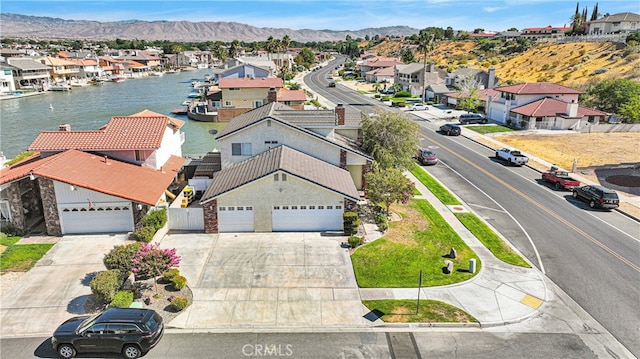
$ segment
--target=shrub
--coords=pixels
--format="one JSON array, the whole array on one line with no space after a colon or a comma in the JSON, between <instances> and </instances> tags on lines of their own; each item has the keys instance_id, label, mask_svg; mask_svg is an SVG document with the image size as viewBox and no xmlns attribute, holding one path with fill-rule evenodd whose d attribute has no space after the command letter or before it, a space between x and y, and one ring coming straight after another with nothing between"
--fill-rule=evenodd
<instances>
[{"instance_id":1,"label":"shrub","mask_svg":"<svg viewBox=\"0 0 640 359\"><path fill-rule=\"evenodd\" d=\"M180 275L179 269L175 268L171 268L163 273L163 278L167 281L171 282L173 279L174 278Z\"/></svg>"},{"instance_id":2,"label":"shrub","mask_svg":"<svg viewBox=\"0 0 640 359\"><path fill-rule=\"evenodd\" d=\"M175 309L177 311L181 311L188 306L188 301L186 298L182 297L177 297L171 301L171 307Z\"/></svg>"},{"instance_id":3,"label":"shrub","mask_svg":"<svg viewBox=\"0 0 640 359\"><path fill-rule=\"evenodd\" d=\"M177 290L179 290L185 287L187 282L186 278L183 276L180 275L175 277L171 280L173 284L173 287Z\"/></svg>"},{"instance_id":4,"label":"shrub","mask_svg":"<svg viewBox=\"0 0 640 359\"><path fill-rule=\"evenodd\" d=\"M6 224L3 224L1 228L2 232L0 233L3 233L8 236L21 236L24 234L16 228L13 224L9 223Z\"/></svg>"},{"instance_id":5,"label":"shrub","mask_svg":"<svg viewBox=\"0 0 640 359\"><path fill-rule=\"evenodd\" d=\"M351 236L357 233L360 225L360 220L356 212L343 212L343 228L345 235Z\"/></svg>"},{"instance_id":6,"label":"shrub","mask_svg":"<svg viewBox=\"0 0 640 359\"><path fill-rule=\"evenodd\" d=\"M411 93L408 91L399 91L393 96L397 98L400 97L411 97Z\"/></svg>"},{"instance_id":7,"label":"shrub","mask_svg":"<svg viewBox=\"0 0 640 359\"><path fill-rule=\"evenodd\" d=\"M107 269L115 269L119 270L123 273L129 274L132 263L131 259L137 252L141 247L140 243L131 243L131 244L116 246L108 253L104 255L103 262Z\"/></svg>"},{"instance_id":8,"label":"shrub","mask_svg":"<svg viewBox=\"0 0 640 359\"><path fill-rule=\"evenodd\" d=\"M129 291L121 291L117 292L114 298L111 302L109 306L115 308L128 308L133 302L133 292Z\"/></svg>"},{"instance_id":9,"label":"shrub","mask_svg":"<svg viewBox=\"0 0 640 359\"><path fill-rule=\"evenodd\" d=\"M167 221L167 217L166 208L154 210L144 216L140 224L144 227L147 226L151 226L156 231L160 229L165 225Z\"/></svg>"},{"instance_id":10,"label":"shrub","mask_svg":"<svg viewBox=\"0 0 640 359\"><path fill-rule=\"evenodd\" d=\"M123 281L122 273L118 269L113 269L100 272L91 280L90 287L93 295L103 302L108 303L112 302L118 290L121 288Z\"/></svg>"},{"instance_id":11,"label":"shrub","mask_svg":"<svg viewBox=\"0 0 640 359\"><path fill-rule=\"evenodd\" d=\"M139 228L134 231L132 235L132 239L138 242L143 242L147 243L151 241L156 231L155 227L149 226L144 226L140 228Z\"/></svg>"},{"instance_id":12,"label":"shrub","mask_svg":"<svg viewBox=\"0 0 640 359\"><path fill-rule=\"evenodd\" d=\"M388 221L387 217L385 213L377 213L375 217L375 221L380 231L383 232L387 230L388 228Z\"/></svg>"},{"instance_id":13,"label":"shrub","mask_svg":"<svg viewBox=\"0 0 640 359\"><path fill-rule=\"evenodd\" d=\"M363 244L363 239L360 237L356 236L350 236L348 239L348 243L350 247L355 248Z\"/></svg>"}]
</instances>

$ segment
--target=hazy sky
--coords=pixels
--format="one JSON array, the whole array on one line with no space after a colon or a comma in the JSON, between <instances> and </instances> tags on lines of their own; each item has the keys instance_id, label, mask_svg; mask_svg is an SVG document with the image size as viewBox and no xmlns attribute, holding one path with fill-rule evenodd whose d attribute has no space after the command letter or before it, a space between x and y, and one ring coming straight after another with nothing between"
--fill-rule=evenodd
<instances>
[{"instance_id":1,"label":"hazy sky","mask_svg":"<svg viewBox=\"0 0 640 359\"><path fill-rule=\"evenodd\" d=\"M470 30L482 28L488 31L502 31L512 27L518 28L569 25L571 16L575 13L577 1L573 0L387 0L353 0L349 1L327 0L289 1L285 0L259 1L208 0L192 1L140 1L118 0L91 1L83 0L70 1L64 0L37 1L32 0L0 0L0 12L26 15L56 17L69 20L92 20L104 22L135 19L150 21L166 20L171 21L185 20L194 22L207 21L237 22L259 27L325 30L357 30L366 28L404 25L420 29L430 26L446 28L450 26L456 30ZM625 12L640 13L640 2L636 0L599 0L598 5L601 14ZM580 1L580 11L586 7L589 18L597 1Z\"/></svg>"}]
</instances>

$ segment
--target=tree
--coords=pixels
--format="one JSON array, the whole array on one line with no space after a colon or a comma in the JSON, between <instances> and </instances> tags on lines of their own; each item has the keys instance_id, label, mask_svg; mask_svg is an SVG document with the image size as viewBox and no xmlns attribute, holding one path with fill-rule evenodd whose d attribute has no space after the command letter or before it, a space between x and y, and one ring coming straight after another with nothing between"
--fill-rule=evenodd
<instances>
[{"instance_id":1,"label":"tree","mask_svg":"<svg viewBox=\"0 0 640 359\"><path fill-rule=\"evenodd\" d=\"M598 4L597 2L595 6L594 6L590 20L591 21L597 20L598 18Z\"/></svg>"},{"instance_id":2,"label":"tree","mask_svg":"<svg viewBox=\"0 0 640 359\"><path fill-rule=\"evenodd\" d=\"M228 54L230 58L236 58L239 54L241 49L241 45L239 41L240 40L233 40L230 45L229 49L228 50Z\"/></svg>"},{"instance_id":3,"label":"tree","mask_svg":"<svg viewBox=\"0 0 640 359\"><path fill-rule=\"evenodd\" d=\"M431 32L426 29L421 29L418 35L418 44L417 51L422 52L423 54L423 65L422 88L422 97L424 102L426 102L426 67L428 54L435 48L434 41L435 33Z\"/></svg>"},{"instance_id":4,"label":"tree","mask_svg":"<svg viewBox=\"0 0 640 359\"><path fill-rule=\"evenodd\" d=\"M481 28L477 28L473 30L473 33L476 34L484 33L485 30Z\"/></svg>"},{"instance_id":5,"label":"tree","mask_svg":"<svg viewBox=\"0 0 640 359\"><path fill-rule=\"evenodd\" d=\"M453 28L449 26L450 27L447 27L444 33L444 38L451 40L454 36L454 32Z\"/></svg>"},{"instance_id":6,"label":"tree","mask_svg":"<svg viewBox=\"0 0 640 359\"><path fill-rule=\"evenodd\" d=\"M640 95L636 94L635 96L631 96L626 103L620 106L619 114L622 116L624 122L631 123L640 123Z\"/></svg>"},{"instance_id":7,"label":"tree","mask_svg":"<svg viewBox=\"0 0 640 359\"><path fill-rule=\"evenodd\" d=\"M476 88L471 88L466 91L459 91L460 96L457 101L457 105L462 109L468 112L475 112L479 104L479 96Z\"/></svg>"},{"instance_id":8,"label":"tree","mask_svg":"<svg viewBox=\"0 0 640 359\"><path fill-rule=\"evenodd\" d=\"M404 176L401 170L396 168L390 168L382 169L377 167L372 171L366 174L365 178L367 185L367 195L370 201L375 204L382 204L388 217L389 214L389 208L391 204L399 202L406 203L412 196L414 184Z\"/></svg>"},{"instance_id":9,"label":"tree","mask_svg":"<svg viewBox=\"0 0 640 359\"><path fill-rule=\"evenodd\" d=\"M605 80L592 87L587 90L587 94L584 100L585 105L593 107L601 111L612 113L619 113L620 109L628 102L634 100L640 96L640 84L631 80L619 78ZM632 104L629 108L633 108Z\"/></svg>"},{"instance_id":10,"label":"tree","mask_svg":"<svg viewBox=\"0 0 640 359\"><path fill-rule=\"evenodd\" d=\"M404 48L400 50L400 58L402 62L407 64L412 63L416 61L413 51L407 48Z\"/></svg>"},{"instance_id":11,"label":"tree","mask_svg":"<svg viewBox=\"0 0 640 359\"><path fill-rule=\"evenodd\" d=\"M167 270L173 267L178 267L180 263L181 257L176 255L176 249L159 249L159 243L153 244L145 243L141 243L141 248L131 259L132 265L131 270L137 279L144 279L153 277L155 282L156 293L158 293L157 282L157 278L163 274Z\"/></svg>"},{"instance_id":12,"label":"tree","mask_svg":"<svg viewBox=\"0 0 640 359\"><path fill-rule=\"evenodd\" d=\"M388 112L379 112L372 115L362 113L363 149L373 156L381 169L391 168L406 169L412 162L412 157L419 143L418 134L418 126L415 122L410 121L401 114Z\"/></svg>"}]
</instances>

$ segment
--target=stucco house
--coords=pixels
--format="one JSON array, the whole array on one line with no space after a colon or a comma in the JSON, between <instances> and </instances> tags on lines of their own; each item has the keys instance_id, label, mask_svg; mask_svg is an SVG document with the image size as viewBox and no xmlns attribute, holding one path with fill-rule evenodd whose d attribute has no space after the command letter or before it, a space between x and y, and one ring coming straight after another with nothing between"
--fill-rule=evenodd
<instances>
[{"instance_id":1,"label":"stucco house","mask_svg":"<svg viewBox=\"0 0 640 359\"><path fill-rule=\"evenodd\" d=\"M77 78L79 72L79 68L77 64L73 62L60 58L49 56L44 56L35 60L45 65L49 66L50 73L51 77L54 82L65 81L71 80L71 78Z\"/></svg>"},{"instance_id":2,"label":"stucco house","mask_svg":"<svg viewBox=\"0 0 640 359\"><path fill-rule=\"evenodd\" d=\"M7 63L12 66L13 77L16 89L24 89L29 88L39 90L44 90L45 85L51 80L50 67L31 58L16 57L7 58Z\"/></svg>"},{"instance_id":3,"label":"stucco house","mask_svg":"<svg viewBox=\"0 0 640 359\"><path fill-rule=\"evenodd\" d=\"M219 66L213 69L213 83L218 85L220 78L265 78L270 76L271 74L269 70L252 64L242 63L234 59L235 60L230 60Z\"/></svg>"},{"instance_id":4,"label":"stucco house","mask_svg":"<svg viewBox=\"0 0 640 359\"><path fill-rule=\"evenodd\" d=\"M606 16L602 18L587 22L587 33L592 34L628 33L640 31L640 15L629 12L625 12Z\"/></svg>"},{"instance_id":5,"label":"stucco house","mask_svg":"<svg viewBox=\"0 0 640 359\"><path fill-rule=\"evenodd\" d=\"M582 91L554 83L542 82L538 83L527 83L493 88L499 93L497 97L488 97L486 107L487 117L497 122L517 127L526 128L567 129L579 129L588 123L595 124L605 120L609 116L605 113L592 109L585 108L578 105L578 98Z\"/></svg>"},{"instance_id":6,"label":"stucco house","mask_svg":"<svg viewBox=\"0 0 640 359\"><path fill-rule=\"evenodd\" d=\"M0 208L3 224L10 224L20 231L27 231L33 226L44 221L48 235L54 235L133 231L135 226L150 207L161 205L167 202L166 195L167 189L176 179L185 161L181 156L181 145L185 140L180 128L185 122L146 110L131 116L117 116L112 118L108 124L96 131L72 131L68 125L62 125L59 131L43 131L29 147L29 151L36 151L34 155L0 171Z\"/></svg>"},{"instance_id":7,"label":"stucco house","mask_svg":"<svg viewBox=\"0 0 640 359\"><path fill-rule=\"evenodd\" d=\"M412 63L410 64L399 64L394 67L394 83L400 85L403 90L408 91L413 95L425 96L426 88L430 85L444 85L447 74L444 70L436 68L433 63L426 65L426 75L424 71L425 67L424 64L418 63ZM422 85L425 81L426 86Z\"/></svg>"},{"instance_id":8,"label":"stucco house","mask_svg":"<svg viewBox=\"0 0 640 359\"><path fill-rule=\"evenodd\" d=\"M228 121L232 118L250 110L261 106L268 102L268 91L273 88L277 90L283 88L283 79L272 77L262 78L219 78L218 87L221 92L221 106L217 107L218 117L218 121L223 122Z\"/></svg>"},{"instance_id":9,"label":"stucco house","mask_svg":"<svg viewBox=\"0 0 640 359\"><path fill-rule=\"evenodd\" d=\"M200 203L204 207L205 232L256 231L260 232L283 231L317 231L342 230L342 212L354 209L364 185L364 174L371 170L373 159L358 149L359 121L346 116L345 108L339 105L335 110L295 110L278 102L271 102L266 105L233 118L217 138L220 143L222 170L214 175L211 185L205 192Z\"/></svg>"}]
</instances>

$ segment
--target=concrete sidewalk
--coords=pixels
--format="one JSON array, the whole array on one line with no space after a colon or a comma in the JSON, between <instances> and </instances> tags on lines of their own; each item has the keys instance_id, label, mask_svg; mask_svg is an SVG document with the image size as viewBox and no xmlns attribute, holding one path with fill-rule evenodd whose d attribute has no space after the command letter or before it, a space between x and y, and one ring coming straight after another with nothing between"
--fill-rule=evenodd
<instances>
[{"instance_id":1,"label":"concrete sidewalk","mask_svg":"<svg viewBox=\"0 0 640 359\"><path fill-rule=\"evenodd\" d=\"M539 309L544 303L547 297L547 289L542 274L536 269L513 266L503 262L495 257L455 216L453 212L464 212L469 210L463 205L447 206L443 204L418 180L410 173L406 171L405 175L414 182L422 195L415 197L428 200L431 204L476 254L482 265L479 273L473 279L460 283L437 287L421 288L420 298L438 300L451 304L464 310L476 318L482 327L508 324L521 321L537 314ZM418 288L361 288L360 292L362 300L387 299L416 299L418 295ZM442 325L446 326L451 324L434 324L431 326Z\"/></svg>"}]
</instances>

